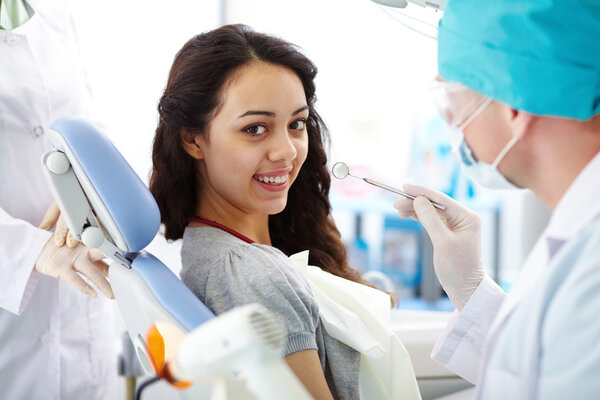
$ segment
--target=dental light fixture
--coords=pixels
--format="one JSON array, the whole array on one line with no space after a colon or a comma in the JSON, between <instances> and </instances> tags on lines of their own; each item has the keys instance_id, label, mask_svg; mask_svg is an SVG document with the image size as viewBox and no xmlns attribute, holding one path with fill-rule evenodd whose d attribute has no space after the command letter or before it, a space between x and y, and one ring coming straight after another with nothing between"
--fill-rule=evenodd
<instances>
[{"instance_id":1,"label":"dental light fixture","mask_svg":"<svg viewBox=\"0 0 600 400\"><path fill-rule=\"evenodd\" d=\"M375 3L388 15L405 27L415 32L432 39L437 39L437 24L442 14L438 11L443 11L445 4L447 0L370 0Z\"/></svg>"},{"instance_id":2,"label":"dental light fixture","mask_svg":"<svg viewBox=\"0 0 600 400\"><path fill-rule=\"evenodd\" d=\"M407 7L408 3L419 5L423 7L430 7L434 8L438 10L443 10L446 0L371 0L374 2L386 6L396 8L403 8Z\"/></svg>"}]
</instances>

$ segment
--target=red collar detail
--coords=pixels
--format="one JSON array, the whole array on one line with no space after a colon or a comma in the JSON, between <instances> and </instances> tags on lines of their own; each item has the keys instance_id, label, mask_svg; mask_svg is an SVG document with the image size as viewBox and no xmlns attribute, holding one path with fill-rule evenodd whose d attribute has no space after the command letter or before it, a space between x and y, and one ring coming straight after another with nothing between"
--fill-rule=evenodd
<instances>
[{"instance_id":1,"label":"red collar detail","mask_svg":"<svg viewBox=\"0 0 600 400\"><path fill-rule=\"evenodd\" d=\"M228 227L221 224L217 222L209 220L199 217L192 217L189 221L194 222L202 223L206 225L220 229L246 242L250 244L255 243L253 240Z\"/></svg>"}]
</instances>

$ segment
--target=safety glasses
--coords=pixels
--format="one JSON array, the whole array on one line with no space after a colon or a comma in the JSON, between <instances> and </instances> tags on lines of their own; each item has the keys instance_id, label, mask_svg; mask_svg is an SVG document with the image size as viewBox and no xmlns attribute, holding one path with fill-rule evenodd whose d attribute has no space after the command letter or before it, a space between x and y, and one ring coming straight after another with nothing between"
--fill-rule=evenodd
<instances>
[{"instance_id":1,"label":"safety glasses","mask_svg":"<svg viewBox=\"0 0 600 400\"><path fill-rule=\"evenodd\" d=\"M429 85L428 90L436 107L447 124L452 128L463 129L482 111L491 103L492 99L478 93L459 83L434 80Z\"/></svg>"}]
</instances>

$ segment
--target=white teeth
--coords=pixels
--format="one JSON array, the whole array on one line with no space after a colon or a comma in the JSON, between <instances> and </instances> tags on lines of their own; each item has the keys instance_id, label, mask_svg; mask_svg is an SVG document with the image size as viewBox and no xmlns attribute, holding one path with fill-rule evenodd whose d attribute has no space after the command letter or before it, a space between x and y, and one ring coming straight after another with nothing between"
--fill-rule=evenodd
<instances>
[{"instance_id":1,"label":"white teeth","mask_svg":"<svg viewBox=\"0 0 600 400\"><path fill-rule=\"evenodd\" d=\"M270 184L281 184L287 181L288 177L287 175L283 175L283 176L272 177L260 176L256 176L256 179L262 182Z\"/></svg>"}]
</instances>

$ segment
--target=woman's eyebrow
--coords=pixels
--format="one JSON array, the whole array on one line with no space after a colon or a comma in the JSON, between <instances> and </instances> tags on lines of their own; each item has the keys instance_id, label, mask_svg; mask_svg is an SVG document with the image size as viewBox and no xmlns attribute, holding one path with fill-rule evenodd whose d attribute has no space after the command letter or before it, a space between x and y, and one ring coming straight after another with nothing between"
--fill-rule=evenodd
<instances>
[{"instance_id":1,"label":"woman's eyebrow","mask_svg":"<svg viewBox=\"0 0 600 400\"><path fill-rule=\"evenodd\" d=\"M252 115L263 115L271 117L275 117L276 114L274 112L257 110L250 110L246 112L238 117L239 118L240 118Z\"/></svg>"},{"instance_id":2,"label":"woman's eyebrow","mask_svg":"<svg viewBox=\"0 0 600 400\"><path fill-rule=\"evenodd\" d=\"M258 115L262 115L270 117L275 117L276 113L270 111L258 110L249 110L239 116L238 118L242 118L247 116ZM308 108L307 104L292 113L292 116L296 115L302 112L303 111L308 109Z\"/></svg>"},{"instance_id":3,"label":"woman's eyebrow","mask_svg":"<svg viewBox=\"0 0 600 400\"><path fill-rule=\"evenodd\" d=\"M296 115L302 112L303 111L308 109L308 106L306 105L293 112L292 115L292 116Z\"/></svg>"}]
</instances>

